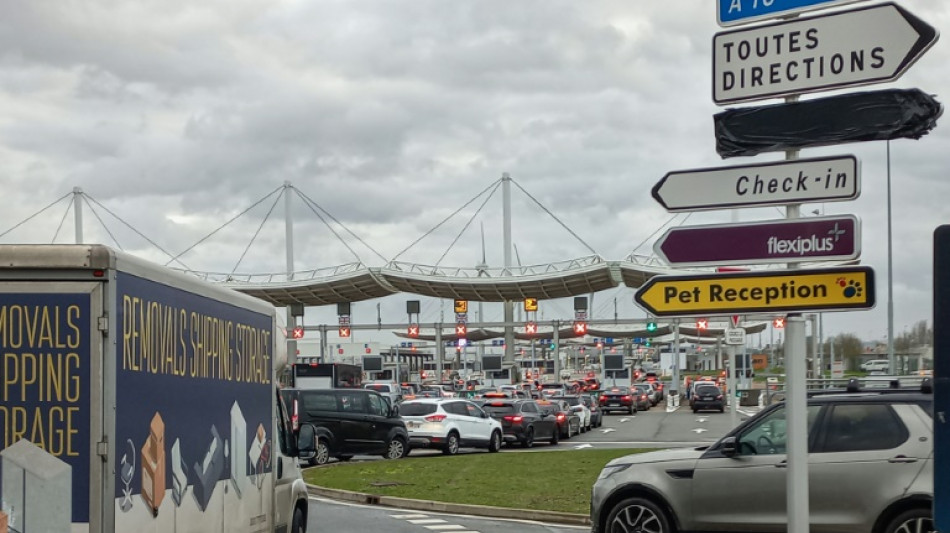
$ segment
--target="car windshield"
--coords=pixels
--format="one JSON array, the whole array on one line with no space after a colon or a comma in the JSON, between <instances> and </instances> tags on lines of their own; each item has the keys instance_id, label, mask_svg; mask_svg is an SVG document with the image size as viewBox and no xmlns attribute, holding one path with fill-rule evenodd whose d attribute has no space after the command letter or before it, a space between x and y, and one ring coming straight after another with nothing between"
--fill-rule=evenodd
<instances>
[{"instance_id":1,"label":"car windshield","mask_svg":"<svg viewBox=\"0 0 950 533\"><path fill-rule=\"evenodd\" d=\"M434 413L437 409L437 405L432 403L423 403L405 402L399 407L401 416L422 416Z\"/></svg>"},{"instance_id":2,"label":"car windshield","mask_svg":"<svg viewBox=\"0 0 950 533\"><path fill-rule=\"evenodd\" d=\"M392 390L390 385L382 384L368 384L363 386L364 388L375 391L380 392L387 393Z\"/></svg>"},{"instance_id":3,"label":"car windshield","mask_svg":"<svg viewBox=\"0 0 950 533\"><path fill-rule=\"evenodd\" d=\"M566 401L568 404L572 406L581 404L581 400L577 397L556 397L552 399L557 399Z\"/></svg>"}]
</instances>

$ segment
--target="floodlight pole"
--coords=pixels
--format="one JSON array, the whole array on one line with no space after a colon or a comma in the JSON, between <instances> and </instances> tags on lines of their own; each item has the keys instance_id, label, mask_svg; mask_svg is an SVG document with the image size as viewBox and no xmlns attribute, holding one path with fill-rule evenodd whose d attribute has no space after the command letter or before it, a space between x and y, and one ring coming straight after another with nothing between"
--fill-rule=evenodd
<instances>
[{"instance_id":1,"label":"floodlight pole","mask_svg":"<svg viewBox=\"0 0 950 533\"><path fill-rule=\"evenodd\" d=\"M73 187L73 194L74 221L75 231L75 244L83 244L84 241L83 230L82 199L82 189L79 187Z\"/></svg>"},{"instance_id":2,"label":"floodlight pole","mask_svg":"<svg viewBox=\"0 0 950 533\"><path fill-rule=\"evenodd\" d=\"M504 259L505 275L510 276L511 274L510 270L512 266L512 243L511 220L511 188L510 190L511 178L507 172L502 174L503 210L503 233ZM505 341L503 361L513 365L514 361L514 327L506 326L504 330L504 337ZM504 320L507 324L513 322L514 315L513 302L507 299L503 304L504 308Z\"/></svg>"}]
</instances>

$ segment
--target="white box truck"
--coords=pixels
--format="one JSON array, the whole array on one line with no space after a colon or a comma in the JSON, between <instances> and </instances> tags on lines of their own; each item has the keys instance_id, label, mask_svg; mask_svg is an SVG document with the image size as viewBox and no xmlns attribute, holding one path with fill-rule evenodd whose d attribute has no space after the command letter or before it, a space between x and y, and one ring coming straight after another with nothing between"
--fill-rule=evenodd
<instances>
[{"instance_id":1,"label":"white box truck","mask_svg":"<svg viewBox=\"0 0 950 533\"><path fill-rule=\"evenodd\" d=\"M274 368L286 359L285 344L271 304L99 245L0 245L0 500L10 531L101 532L304 532L309 501L296 458L312 455L313 427L303 428L295 435L277 391Z\"/></svg>"}]
</instances>

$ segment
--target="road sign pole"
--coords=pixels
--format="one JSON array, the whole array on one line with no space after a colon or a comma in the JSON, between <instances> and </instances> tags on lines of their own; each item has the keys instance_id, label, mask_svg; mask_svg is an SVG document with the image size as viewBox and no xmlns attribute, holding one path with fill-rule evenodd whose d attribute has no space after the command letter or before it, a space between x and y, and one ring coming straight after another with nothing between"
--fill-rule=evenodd
<instances>
[{"instance_id":1,"label":"road sign pole","mask_svg":"<svg viewBox=\"0 0 950 533\"><path fill-rule=\"evenodd\" d=\"M736 349L735 345L728 345L727 348L728 363L729 369L727 376L727 397L730 403L731 423L733 427L738 426L738 401L736 373Z\"/></svg>"},{"instance_id":2,"label":"road sign pole","mask_svg":"<svg viewBox=\"0 0 950 533\"><path fill-rule=\"evenodd\" d=\"M788 533L806 533L810 532L807 438L807 392L806 335L804 318L798 313L788 315L786 326L785 353L785 367L787 379L786 406L786 417L788 441L788 474L786 480L788 520ZM786 207L786 219L800 219L800 204L791 204ZM799 159L799 150L788 150L786 154L786 161ZM798 94L786 98L786 103L793 103L799 100ZM788 269L795 269L799 267L799 263L788 263Z\"/></svg>"}]
</instances>

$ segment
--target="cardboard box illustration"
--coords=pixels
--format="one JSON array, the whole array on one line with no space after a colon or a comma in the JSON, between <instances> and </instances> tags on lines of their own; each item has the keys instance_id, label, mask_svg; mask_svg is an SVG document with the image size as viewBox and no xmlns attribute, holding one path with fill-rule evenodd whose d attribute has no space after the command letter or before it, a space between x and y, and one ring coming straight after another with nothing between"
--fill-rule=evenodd
<instances>
[{"instance_id":1,"label":"cardboard box illustration","mask_svg":"<svg viewBox=\"0 0 950 533\"><path fill-rule=\"evenodd\" d=\"M156 412L149 426L149 435L141 450L142 480L142 487L141 494L144 501L151 507L153 514L157 515L158 510L165 495L166 485L166 464L164 434L165 426L160 414Z\"/></svg>"}]
</instances>

